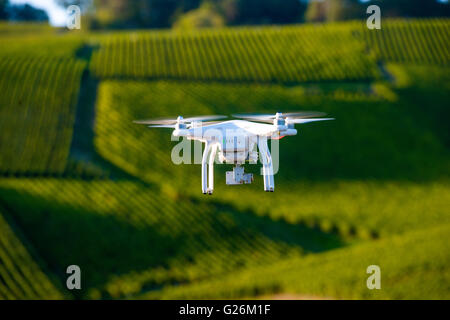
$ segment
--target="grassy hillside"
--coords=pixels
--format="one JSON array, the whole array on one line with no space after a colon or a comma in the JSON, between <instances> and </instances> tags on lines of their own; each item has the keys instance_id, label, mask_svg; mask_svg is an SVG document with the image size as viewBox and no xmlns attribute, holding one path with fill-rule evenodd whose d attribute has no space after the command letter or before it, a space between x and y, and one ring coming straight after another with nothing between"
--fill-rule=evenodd
<instances>
[{"instance_id":1,"label":"grassy hillside","mask_svg":"<svg viewBox=\"0 0 450 320\"><path fill-rule=\"evenodd\" d=\"M382 29L376 32L366 29L364 36L367 42L367 46L374 52L376 59L401 63L450 65L450 34L448 26L448 20L444 19L440 20L433 19L415 20L403 20L391 20L383 24Z\"/></svg>"},{"instance_id":2,"label":"grassy hillside","mask_svg":"<svg viewBox=\"0 0 450 320\"><path fill-rule=\"evenodd\" d=\"M0 212L0 299L60 299L64 297L49 279L24 246L15 234Z\"/></svg>"},{"instance_id":3,"label":"grassy hillside","mask_svg":"<svg viewBox=\"0 0 450 320\"><path fill-rule=\"evenodd\" d=\"M444 225L433 229L366 243L325 253L282 261L268 267L254 268L216 280L203 282L192 285L174 286L166 288L160 292L149 293L140 297L147 299L211 299L222 298L269 297L273 294L284 292L292 294L306 294L321 297L355 299L450 299L450 276L448 265L450 259L448 244L449 225ZM379 265L381 270L381 290L368 290L366 284L367 277L366 268L371 265Z\"/></svg>"},{"instance_id":4,"label":"grassy hillside","mask_svg":"<svg viewBox=\"0 0 450 320\"><path fill-rule=\"evenodd\" d=\"M94 54L91 68L95 75L102 78L136 78L223 81L240 81L290 83L328 81L362 81L380 78L380 72L375 65L378 60L406 63L433 64L448 65L450 60L448 20L430 19L428 20L388 20L383 23L383 28L377 31L369 30L363 24L356 22L322 25L291 26L287 27L235 28L189 32L144 32L120 33L96 36L100 48Z\"/></svg>"},{"instance_id":5,"label":"grassy hillside","mask_svg":"<svg viewBox=\"0 0 450 320\"><path fill-rule=\"evenodd\" d=\"M70 146L77 98L81 77L85 63L70 58L8 57L0 61L0 89L2 93L0 97L0 124L2 131L0 138L0 172L5 174L24 173L33 173L37 174L50 173L62 173L65 168Z\"/></svg>"},{"instance_id":6,"label":"grassy hillside","mask_svg":"<svg viewBox=\"0 0 450 320\"><path fill-rule=\"evenodd\" d=\"M379 74L373 59L363 54L365 44L353 36L352 32L360 26L355 23L334 25L316 25L284 27L236 28L179 33L174 31L120 33L99 37L100 48L93 56L92 71L99 77L155 78L189 80L224 81L277 82L288 83L328 80L366 80L376 78Z\"/></svg>"},{"instance_id":7,"label":"grassy hillside","mask_svg":"<svg viewBox=\"0 0 450 320\"><path fill-rule=\"evenodd\" d=\"M448 38L449 20L384 20L381 30L367 30L360 22L276 27L228 28L195 32L143 31L104 33L73 33L21 25L16 29L0 23L0 206L8 219L0 219L0 299L25 298L233 298L268 297L283 293L338 298L449 298L450 182L450 137L448 128L450 79ZM224 176L231 166L216 166L214 195L206 198L200 191L200 165L174 165L170 154L178 141L170 141L170 130L152 130L132 123L134 119L181 115L271 112L314 109L336 117L335 121L298 126L299 135L280 140L280 168L275 177L276 193L264 193L258 164L245 167L256 175L253 185L225 186ZM67 267L76 263L82 268L82 291L64 292ZM382 271L382 291L368 291L365 285L367 265L379 264ZM42 280L32 283L31 273Z\"/></svg>"},{"instance_id":8,"label":"grassy hillside","mask_svg":"<svg viewBox=\"0 0 450 320\"><path fill-rule=\"evenodd\" d=\"M88 42L84 34L77 31L68 33L63 29L55 29L48 25L28 23L21 24L17 23L6 23L0 22L0 45L2 49L0 52L0 58L26 57L31 58L31 57L64 58L68 58L76 56L79 49Z\"/></svg>"},{"instance_id":9,"label":"grassy hillside","mask_svg":"<svg viewBox=\"0 0 450 320\"><path fill-rule=\"evenodd\" d=\"M184 283L219 275L247 266L267 264L287 256L295 256L332 249L344 244L337 236L304 226L274 221L254 215L250 212L238 212L229 206L204 203L188 199L174 199L152 187L128 181L115 182L109 181L85 182L77 180L49 179L2 179L0 183L0 201L13 210L14 217L44 258L48 261L53 272L59 273L74 261L82 268L84 275L82 297L95 297L98 293L103 297L122 297L144 289L157 288L173 283Z\"/></svg>"}]
</instances>

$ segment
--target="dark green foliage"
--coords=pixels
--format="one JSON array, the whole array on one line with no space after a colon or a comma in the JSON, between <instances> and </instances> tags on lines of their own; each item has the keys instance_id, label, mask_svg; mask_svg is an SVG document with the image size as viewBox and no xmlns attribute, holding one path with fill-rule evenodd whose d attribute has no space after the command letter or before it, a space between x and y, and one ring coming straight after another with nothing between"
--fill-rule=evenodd
<instances>
[{"instance_id":1,"label":"dark green foliage","mask_svg":"<svg viewBox=\"0 0 450 320\"><path fill-rule=\"evenodd\" d=\"M0 211L0 300L8 299L12 300L19 299L61 299L63 296L48 278L20 240L16 235Z\"/></svg>"},{"instance_id":2,"label":"dark green foliage","mask_svg":"<svg viewBox=\"0 0 450 320\"><path fill-rule=\"evenodd\" d=\"M85 64L74 59L60 58L38 58L28 57L18 58L13 57L0 60L0 87L3 94L0 97L1 104L0 115L0 126L2 130L0 137L0 171L4 174L25 174L62 173L65 169L71 140L77 95L81 77Z\"/></svg>"},{"instance_id":3,"label":"dark green foliage","mask_svg":"<svg viewBox=\"0 0 450 320\"><path fill-rule=\"evenodd\" d=\"M292 23L300 20L305 6L301 1L295 0L226 0L222 1L215 1L224 14L228 24L235 25L264 24L275 24Z\"/></svg>"},{"instance_id":4,"label":"dark green foliage","mask_svg":"<svg viewBox=\"0 0 450 320\"><path fill-rule=\"evenodd\" d=\"M384 17L449 17L450 13L450 5L441 1L435 0L373 0L368 3L378 5L381 9Z\"/></svg>"},{"instance_id":5,"label":"dark green foliage","mask_svg":"<svg viewBox=\"0 0 450 320\"><path fill-rule=\"evenodd\" d=\"M450 298L448 264L450 260L448 248L448 235L450 229L448 225L419 232L412 232L401 237L397 236L378 241L374 241L304 258L286 260L267 267L254 268L218 279L200 282L192 285L172 286L156 292L151 292L140 297L146 299L220 299L258 296L267 299L282 297L297 299L325 298L380 299L446 299ZM368 276L365 269L372 264L381 266L381 290L368 290L366 283ZM288 293L283 296L277 293Z\"/></svg>"},{"instance_id":6,"label":"dark green foliage","mask_svg":"<svg viewBox=\"0 0 450 320\"><path fill-rule=\"evenodd\" d=\"M48 22L49 18L46 11L41 9L36 8L28 4L19 4L15 5L11 5L6 8L6 17L9 21L20 22Z\"/></svg>"},{"instance_id":7,"label":"dark green foliage","mask_svg":"<svg viewBox=\"0 0 450 320\"><path fill-rule=\"evenodd\" d=\"M8 4L8 0L0 0L0 20L6 20L7 16L7 13L6 8Z\"/></svg>"},{"instance_id":8,"label":"dark green foliage","mask_svg":"<svg viewBox=\"0 0 450 320\"><path fill-rule=\"evenodd\" d=\"M79 294L86 299L99 290L103 296L116 298L138 293L145 287L162 286L174 283L185 283L223 274L245 266L266 264L281 258L332 249L343 244L338 237L303 225L294 225L281 221L275 222L270 219L256 216L250 212L237 212L230 206L203 203L164 193L153 187L146 187L139 183L104 181L82 182L78 180L46 179L3 179L0 183L0 201L12 209L19 225L29 236L42 256L47 259L53 272L59 273L75 261L83 270L83 290ZM132 278L122 286L115 283L121 278ZM140 275L140 280L133 280L133 274ZM119 279L112 281L112 275Z\"/></svg>"}]
</instances>

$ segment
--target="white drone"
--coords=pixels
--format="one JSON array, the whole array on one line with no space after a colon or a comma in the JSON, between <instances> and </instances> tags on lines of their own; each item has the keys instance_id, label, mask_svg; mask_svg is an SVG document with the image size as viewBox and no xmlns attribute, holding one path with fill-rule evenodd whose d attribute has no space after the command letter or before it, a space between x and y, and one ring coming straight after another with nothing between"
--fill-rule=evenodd
<instances>
[{"instance_id":1,"label":"white drone","mask_svg":"<svg viewBox=\"0 0 450 320\"><path fill-rule=\"evenodd\" d=\"M226 118L226 116L205 116L184 118L180 116L175 119L160 119L133 121L139 124L144 124L151 128L174 128L173 135L179 137L186 137L191 140L198 140L205 144L202 160L202 194L212 194L214 186L214 177L213 168L217 153L219 163L235 164L233 171L226 172L226 185L250 184L253 180L253 174L244 172L242 165L246 162L257 163L258 158L257 145L260 155L260 160L263 166L264 188L265 192L274 192L273 166L272 157L267 146L267 139L280 139L286 136L293 136L298 133L293 125L335 119L331 118L314 118L325 114L316 112L292 112L294 113L258 114L245 114L232 116L246 120L212 121ZM209 166L209 174L206 170Z\"/></svg>"}]
</instances>

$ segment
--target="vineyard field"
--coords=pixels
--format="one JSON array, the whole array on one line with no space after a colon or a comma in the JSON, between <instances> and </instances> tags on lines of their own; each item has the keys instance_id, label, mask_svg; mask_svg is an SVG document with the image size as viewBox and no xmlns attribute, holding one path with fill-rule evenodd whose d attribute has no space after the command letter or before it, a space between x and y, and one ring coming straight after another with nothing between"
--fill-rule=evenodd
<instances>
[{"instance_id":1,"label":"vineyard field","mask_svg":"<svg viewBox=\"0 0 450 320\"><path fill-rule=\"evenodd\" d=\"M375 61L423 64L449 65L449 22L445 20L428 19L430 20L389 20L383 23L383 29L377 31L369 30L359 23L353 22L322 26L314 25L282 27L242 28L219 30L210 30L193 33L181 33L172 31L120 33L94 37L100 47L93 57L92 70L100 78L138 78L219 81L236 81L290 83L328 81L359 81L379 79L380 74Z\"/></svg>"},{"instance_id":2,"label":"vineyard field","mask_svg":"<svg viewBox=\"0 0 450 320\"><path fill-rule=\"evenodd\" d=\"M4 174L57 174L64 172L69 152L76 108L77 97L82 74L86 63L73 59L57 58L20 58L12 57L0 60L0 89L2 93L0 97L0 126L2 130L0 137L0 171Z\"/></svg>"},{"instance_id":3,"label":"vineyard field","mask_svg":"<svg viewBox=\"0 0 450 320\"><path fill-rule=\"evenodd\" d=\"M368 47L375 53L376 59L387 62L406 63L436 65L444 65L448 66L450 63L450 31L448 19L425 19L423 20L390 20L384 24L381 30L374 32L371 30L366 30L364 34Z\"/></svg>"},{"instance_id":4,"label":"vineyard field","mask_svg":"<svg viewBox=\"0 0 450 320\"><path fill-rule=\"evenodd\" d=\"M368 30L362 21L274 26L228 27L185 31L175 30L73 31L32 24L0 24L0 299L271 299L280 297L350 299L450 299L450 211L450 127L450 74L449 19L382 19L382 30ZM137 125L133 120L198 115L303 111L321 111L336 120L296 125L298 135L269 142L275 166L275 192L264 192L260 164L245 164L245 171L254 174L253 184L226 186L225 175L233 166L219 163L214 168L214 191L211 196L201 193L201 171L202 143L181 140L171 136L171 130ZM66 290L67 266L75 264L82 269L82 290ZM374 264L380 266L382 290L367 290L367 267Z\"/></svg>"},{"instance_id":5,"label":"vineyard field","mask_svg":"<svg viewBox=\"0 0 450 320\"><path fill-rule=\"evenodd\" d=\"M331 249L343 244L339 237L302 226L296 226L283 222L274 223L269 219L259 217L250 213L235 212L232 207L205 203L181 198L176 199L154 188L146 187L139 183L106 181L84 182L77 180L53 179L1 179L0 184L0 200L13 209L18 223L29 236L43 257L52 261L62 270L73 261L77 261L83 268L85 275L84 297L93 297L99 294L103 297L119 298L138 292L145 287L160 286L175 282L190 282L216 275L220 275L245 266L266 264L284 257L301 255Z\"/></svg>"},{"instance_id":6,"label":"vineyard field","mask_svg":"<svg viewBox=\"0 0 450 320\"><path fill-rule=\"evenodd\" d=\"M0 300L7 299L11 300L20 299L61 299L63 296L35 261L25 247L14 233L12 229L4 218L0 211Z\"/></svg>"},{"instance_id":7,"label":"vineyard field","mask_svg":"<svg viewBox=\"0 0 450 320\"><path fill-rule=\"evenodd\" d=\"M200 282L192 285L170 286L159 292L152 292L141 296L142 299L230 299L254 297L261 297L265 299L276 297L278 293L286 293L301 300L305 292L314 297L357 299L425 299L450 299L449 287L450 275L448 271L448 262L450 258L448 247L448 235L450 228L449 224L426 230L357 245L351 247L301 258L288 259L267 267L252 268L217 280ZM381 290L368 290L366 285L367 275L365 271L367 266L379 263L382 273ZM328 277L317 277L325 273ZM412 290L419 287L421 290Z\"/></svg>"},{"instance_id":8,"label":"vineyard field","mask_svg":"<svg viewBox=\"0 0 450 320\"><path fill-rule=\"evenodd\" d=\"M0 57L2 60L14 57L17 58L74 58L81 49L88 44L88 39L81 34L75 33L64 33L63 31L57 32L54 28L36 25L37 24L23 25L5 25L0 22L0 48L1 46Z\"/></svg>"},{"instance_id":9,"label":"vineyard field","mask_svg":"<svg viewBox=\"0 0 450 320\"><path fill-rule=\"evenodd\" d=\"M220 30L208 30L191 33L179 33L171 31L120 33L97 37L100 49L93 54L91 68L95 75L102 78L149 78L214 81L241 81L272 83L293 83L309 81L371 80L377 78L379 74L374 60L363 54L365 44L352 36L356 23L325 26L305 26L246 28L231 28Z\"/></svg>"}]
</instances>

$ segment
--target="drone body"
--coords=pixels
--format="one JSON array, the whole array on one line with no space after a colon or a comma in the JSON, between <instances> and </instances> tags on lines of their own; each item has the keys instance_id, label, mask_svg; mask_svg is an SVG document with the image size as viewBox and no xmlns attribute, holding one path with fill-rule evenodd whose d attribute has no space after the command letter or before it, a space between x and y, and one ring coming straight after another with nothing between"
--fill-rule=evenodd
<instances>
[{"instance_id":1,"label":"drone body","mask_svg":"<svg viewBox=\"0 0 450 320\"><path fill-rule=\"evenodd\" d=\"M198 140L205 144L202 160L202 193L207 194L212 194L214 187L214 162L232 164L236 167L226 173L226 185L250 184L253 180L253 174L245 173L242 165L246 163L257 163L258 157L263 166L264 190L268 192L274 192L274 175L272 158L267 143L267 139L280 139L286 136L292 136L298 134L293 125L304 123L334 119L330 118L310 118L322 114L314 112L297 112L288 114L277 113L273 115L234 115L247 120L216 121L208 122L201 122L208 120L223 119L225 116L215 116L193 117L184 119L180 116L176 119L144 120L134 122L140 124L145 124L152 128L174 128L173 135L179 137L185 137L191 140Z\"/></svg>"}]
</instances>

